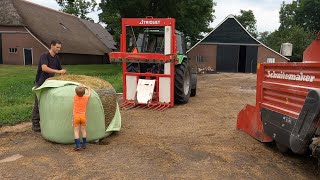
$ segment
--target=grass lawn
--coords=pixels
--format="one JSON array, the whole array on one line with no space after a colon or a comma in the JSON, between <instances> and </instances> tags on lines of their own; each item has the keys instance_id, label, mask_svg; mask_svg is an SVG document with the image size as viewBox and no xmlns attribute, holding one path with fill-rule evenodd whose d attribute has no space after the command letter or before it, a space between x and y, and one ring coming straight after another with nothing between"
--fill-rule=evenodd
<instances>
[{"instance_id":1,"label":"grass lawn","mask_svg":"<svg viewBox=\"0 0 320 180\"><path fill-rule=\"evenodd\" d=\"M30 121L34 100L34 95L32 91L31 91L35 77L36 71L36 66L26 66L4 65L0 65L0 126L5 125L13 125L21 122ZM68 74L78 74L91 76L95 76L106 80L111 83L117 92L122 92L122 78L121 67L120 65L106 64L101 64L99 65L72 65L64 66L62 67L68 70Z\"/></svg>"}]
</instances>

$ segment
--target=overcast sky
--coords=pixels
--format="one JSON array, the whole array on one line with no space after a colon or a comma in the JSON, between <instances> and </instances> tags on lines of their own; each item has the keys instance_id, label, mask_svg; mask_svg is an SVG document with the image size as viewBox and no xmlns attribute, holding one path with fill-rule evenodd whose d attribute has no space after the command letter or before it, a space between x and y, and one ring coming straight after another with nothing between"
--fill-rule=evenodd
<instances>
[{"instance_id":1,"label":"overcast sky","mask_svg":"<svg viewBox=\"0 0 320 180\"><path fill-rule=\"evenodd\" d=\"M245 10L251 10L253 11L257 21L257 28L259 32L268 31L272 31L276 30L279 26L279 12L281 3L284 1L291 4L292 0L213 0L218 4L215 7L215 12L214 14L216 17L214 21L211 25L213 27L217 26L220 22L224 20L229 14L239 14L240 9ZM27 0L53 9L59 10L60 8L58 4L57 4L55 0ZM98 22L98 16L99 12L93 12L88 15L96 22ZM96 2L100 3L100 0L96 0Z\"/></svg>"}]
</instances>

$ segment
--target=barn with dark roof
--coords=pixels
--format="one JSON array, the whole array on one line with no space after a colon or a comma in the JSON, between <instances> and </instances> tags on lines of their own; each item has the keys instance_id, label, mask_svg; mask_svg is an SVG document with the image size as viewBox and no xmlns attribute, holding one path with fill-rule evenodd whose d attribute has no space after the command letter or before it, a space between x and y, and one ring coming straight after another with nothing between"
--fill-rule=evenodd
<instances>
[{"instance_id":1,"label":"barn with dark roof","mask_svg":"<svg viewBox=\"0 0 320 180\"><path fill-rule=\"evenodd\" d=\"M101 25L88 21L79 19L78 17L65 13L51 9L23 0L0 0L0 64L34 65L38 63L40 55L44 52L47 51L51 40L57 39L62 42L62 48L59 56L63 64L93 64L104 63L108 61L108 53L115 49L115 43L112 37Z\"/></svg>"},{"instance_id":2,"label":"barn with dark roof","mask_svg":"<svg viewBox=\"0 0 320 180\"><path fill-rule=\"evenodd\" d=\"M196 71L199 73L224 72L234 72L255 73L257 68L257 63L267 62L271 63L278 62L287 62L289 59L260 42L255 38L236 20L234 16L230 15L229 16L201 40L188 50L188 56L191 60L192 67L196 67Z\"/></svg>"}]
</instances>

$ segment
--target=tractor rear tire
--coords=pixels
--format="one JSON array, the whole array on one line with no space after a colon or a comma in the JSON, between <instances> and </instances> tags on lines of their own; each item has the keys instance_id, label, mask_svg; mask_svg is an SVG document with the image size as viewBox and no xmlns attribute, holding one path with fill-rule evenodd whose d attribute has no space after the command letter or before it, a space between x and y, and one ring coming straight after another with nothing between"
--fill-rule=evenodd
<instances>
[{"instance_id":1,"label":"tractor rear tire","mask_svg":"<svg viewBox=\"0 0 320 180\"><path fill-rule=\"evenodd\" d=\"M174 95L175 103L178 104L183 104L187 103L190 97L191 91L191 69L189 64L187 60L183 60L183 62L175 67L175 74L174 91Z\"/></svg>"},{"instance_id":2,"label":"tractor rear tire","mask_svg":"<svg viewBox=\"0 0 320 180\"><path fill-rule=\"evenodd\" d=\"M197 86L197 75L196 74L192 74L191 77L191 92L190 97L192 97L196 96Z\"/></svg>"},{"instance_id":3,"label":"tractor rear tire","mask_svg":"<svg viewBox=\"0 0 320 180\"><path fill-rule=\"evenodd\" d=\"M191 89L191 93L190 96L192 97L196 96L196 89Z\"/></svg>"}]
</instances>

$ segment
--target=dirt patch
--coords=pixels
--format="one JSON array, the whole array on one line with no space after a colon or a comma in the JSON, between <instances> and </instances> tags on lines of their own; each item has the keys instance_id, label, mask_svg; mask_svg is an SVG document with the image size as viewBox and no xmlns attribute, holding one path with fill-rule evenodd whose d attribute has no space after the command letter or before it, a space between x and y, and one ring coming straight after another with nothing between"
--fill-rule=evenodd
<instances>
[{"instance_id":1,"label":"dirt patch","mask_svg":"<svg viewBox=\"0 0 320 180\"><path fill-rule=\"evenodd\" d=\"M22 123L14 126L6 126L0 127L0 136L3 133L13 132L17 132L26 131L26 130L31 128L31 123L27 122L26 123Z\"/></svg>"},{"instance_id":2,"label":"dirt patch","mask_svg":"<svg viewBox=\"0 0 320 180\"><path fill-rule=\"evenodd\" d=\"M29 123L12 127L1 127L0 132L0 160L18 154L24 156L14 161L0 164L0 178L27 179L31 178L42 179L86 179L90 178L103 179L117 178L134 179L171 179L176 178L201 179L320 179L320 174L316 168L317 160L306 155L302 156L291 154L281 154L273 144L264 144L259 142L243 132L236 130L236 123L237 113L247 104L255 105L255 74L239 74L227 73L221 74L199 75L197 97L191 98L188 104L176 106L163 112L140 109L122 111L122 122L123 126L121 132L115 134L96 144L90 144L85 151L76 152L72 151L73 145L54 144L43 139L40 134L31 132Z\"/></svg>"}]
</instances>

